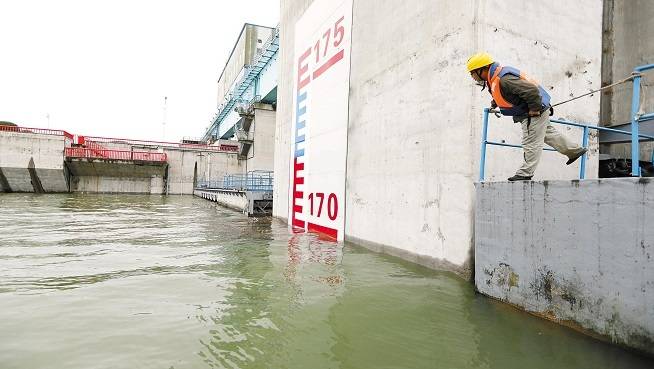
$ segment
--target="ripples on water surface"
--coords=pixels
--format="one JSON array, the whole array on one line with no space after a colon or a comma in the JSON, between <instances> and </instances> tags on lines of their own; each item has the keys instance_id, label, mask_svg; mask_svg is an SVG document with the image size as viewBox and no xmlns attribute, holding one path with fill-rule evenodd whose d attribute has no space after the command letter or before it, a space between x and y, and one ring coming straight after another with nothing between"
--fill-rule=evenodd
<instances>
[{"instance_id":1,"label":"ripples on water surface","mask_svg":"<svg viewBox=\"0 0 654 369\"><path fill-rule=\"evenodd\" d=\"M290 235L284 225L269 219L249 219L207 201L190 197L0 194L0 369L13 368L375 368L653 368L654 362L517 311L474 294L471 285L447 274L434 272L353 246L321 241L313 235Z\"/></svg>"}]
</instances>

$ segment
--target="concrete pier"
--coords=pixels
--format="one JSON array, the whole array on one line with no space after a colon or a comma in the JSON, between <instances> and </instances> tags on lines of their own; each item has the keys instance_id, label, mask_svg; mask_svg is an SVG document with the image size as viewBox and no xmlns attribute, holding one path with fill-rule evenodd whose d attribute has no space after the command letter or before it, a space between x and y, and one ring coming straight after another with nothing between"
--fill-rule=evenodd
<instances>
[{"instance_id":1,"label":"concrete pier","mask_svg":"<svg viewBox=\"0 0 654 369\"><path fill-rule=\"evenodd\" d=\"M63 155L66 138L62 135L35 133L26 133L6 131L0 131L0 192L69 192L69 175L64 165Z\"/></svg>"},{"instance_id":2,"label":"concrete pier","mask_svg":"<svg viewBox=\"0 0 654 369\"><path fill-rule=\"evenodd\" d=\"M650 225L654 215L654 182L646 178L596 180L480 183L476 185L475 236L475 285L482 293L547 318L607 337L610 341L654 354L654 228Z\"/></svg>"}]
</instances>

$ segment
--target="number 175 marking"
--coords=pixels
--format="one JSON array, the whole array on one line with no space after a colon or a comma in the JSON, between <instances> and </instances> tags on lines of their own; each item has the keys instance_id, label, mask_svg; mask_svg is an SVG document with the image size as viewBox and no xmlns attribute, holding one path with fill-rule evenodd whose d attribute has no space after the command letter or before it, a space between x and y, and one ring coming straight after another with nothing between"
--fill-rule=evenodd
<instances>
[{"instance_id":1,"label":"number 175 marking","mask_svg":"<svg viewBox=\"0 0 654 369\"><path fill-rule=\"evenodd\" d=\"M344 19L343 15L334 25L333 29L331 28L325 31L322 38L324 41L324 49L321 57L325 57L329 48L332 35L332 30L334 39L333 46L335 48L339 47L343 40L345 32L345 30L341 23ZM318 39L315 44L313 48L315 52L316 59L316 63L319 63L321 55L320 54L320 41L322 40Z\"/></svg>"}]
</instances>

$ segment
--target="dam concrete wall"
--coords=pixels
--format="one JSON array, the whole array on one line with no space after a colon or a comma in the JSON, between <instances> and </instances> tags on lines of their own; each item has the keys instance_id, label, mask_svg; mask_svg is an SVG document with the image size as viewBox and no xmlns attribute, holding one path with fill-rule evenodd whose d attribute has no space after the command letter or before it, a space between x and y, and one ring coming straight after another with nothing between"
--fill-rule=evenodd
<instances>
[{"instance_id":1,"label":"dam concrete wall","mask_svg":"<svg viewBox=\"0 0 654 369\"><path fill-rule=\"evenodd\" d=\"M218 180L222 179L224 175L229 174L244 173L245 167L238 161L236 153L231 154L223 153L191 151L170 149L164 149L168 157L169 164L168 173L168 194L193 194L194 186L198 181L205 180Z\"/></svg>"},{"instance_id":2,"label":"dam concrete wall","mask_svg":"<svg viewBox=\"0 0 654 369\"><path fill-rule=\"evenodd\" d=\"M123 193L146 194L165 194L166 187L165 178L168 164L163 163L139 163L113 162L102 160L74 159L67 159L66 166L71 174L71 192L96 193Z\"/></svg>"},{"instance_id":3,"label":"dam concrete wall","mask_svg":"<svg viewBox=\"0 0 654 369\"><path fill-rule=\"evenodd\" d=\"M66 160L64 156L64 147L71 144L62 136L21 132L0 131L0 192L70 192L111 193L193 194L194 185L199 181L220 180L227 174L245 173L245 161L239 161L236 152L232 153L207 150L120 143L101 143L101 147L112 150L163 152L167 154L167 164L137 163L121 163L99 159ZM262 124L262 133L267 133L272 142L272 126ZM267 156L262 143L261 163L272 162L272 158ZM269 116L268 123L272 122Z\"/></svg>"},{"instance_id":4,"label":"dam concrete wall","mask_svg":"<svg viewBox=\"0 0 654 369\"><path fill-rule=\"evenodd\" d=\"M502 63L523 69L549 90L555 102L598 86L600 80L602 0L572 1L554 0L546 8L531 2L494 0L465 2L437 1L382 1L370 2L353 0L351 28L344 32L351 35L351 47L342 60L350 64L349 87L343 93L347 94L347 133L341 143L316 139L304 143L306 149L314 152L330 152L336 144L346 157L344 172L345 198L338 209L345 212L344 238L366 246L394 254L430 267L453 270L465 276L471 276L473 234L474 182L478 175L482 111L491 97L474 86L464 66L468 57L477 51L486 50ZM311 6L325 7L324 0L281 1L280 58L275 156L275 183L274 216L290 221L291 194L296 192L290 182L294 165L291 148L298 141L293 134L297 81L299 56L295 50L296 27ZM487 179L496 180L511 176L522 160L522 152L516 149L489 148L487 163ZM545 153L535 178L561 179L578 177L579 164L564 166L566 158L557 154ZM598 122L600 97L595 96L579 104L569 104L557 109L555 116L581 122ZM489 139L519 144L521 132L508 118L494 119L489 130ZM591 137L588 174L592 178L597 170L597 141L594 133ZM306 102L306 111L329 111L331 100ZM558 128L574 140L581 143L581 132L575 129ZM342 174L324 172L316 175L329 179ZM303 191L302 207L309 208L307 191ZM334 27L334 23L325 21L324 28ZM320 77L324 80L331 78L327 72Z\"/></svg>"},{"instance_id":5,"label":"dam concrete wall","mask_svg":"<svg viewBox=\"0 0 654 369\"><path fill-rule=\"evenodd\" d=\"M68 175L64 166L64 152L65 140L64 136L58 136L43 134L0 131L0 192L69 192Z\"/></svg>"},{"instance_id":6,"label":"dam concrete wall","mask_svg":"<svg viewBox=\"0 0 654 369\"><path fill-rule=\"evenodd\" d=\"M157 152L164 152L167 156L168 166L164 175L165 194L193 194L194 186L198 181L212 181L221 180L224 175L244 173L246 167L244 163L238 160L237 153L221 152L213 150L207 150L187 148L182 148L153 144L139 144L117 141L115 142L99 142L104 148L115 150Z\"/></svg>"},{"instance_id":7,"label":"dam concrete wall","mask_svg":"<svg viewBox=\"0 0 654 369\"><path fill-rule=\"evenodd\" d=\"M617 343L654 354L654 228L650 225L654 215L654 182L647 177L573 181L545 181L517 183L500 182L476 184L475 239L475 285L482 293L547 318L597 333Z\"/></svg>"}]
</instances>

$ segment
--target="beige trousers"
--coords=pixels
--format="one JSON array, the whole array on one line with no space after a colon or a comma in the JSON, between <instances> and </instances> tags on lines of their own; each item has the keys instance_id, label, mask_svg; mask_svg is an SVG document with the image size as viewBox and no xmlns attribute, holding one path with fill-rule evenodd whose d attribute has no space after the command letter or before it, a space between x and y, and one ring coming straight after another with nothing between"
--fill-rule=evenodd
<instances>
[{"instance_id":1,"label":"beige trousers","mask_svg":"<svg viewBox=\"0 0 654 369\"><path fill-rule=\"evenodd\" d=\"M522 165L515 174L517 175L529 177L533 176L542 154L544 142L549 145L561 154L572 157L580 152L583 148L573 143L553 127L549 120L549 116L547 110L539 116L531 118L531 123L527 118L521 122L522 128L522 142L524 153L524 161Z\"/></svg>"}]
</instances>

